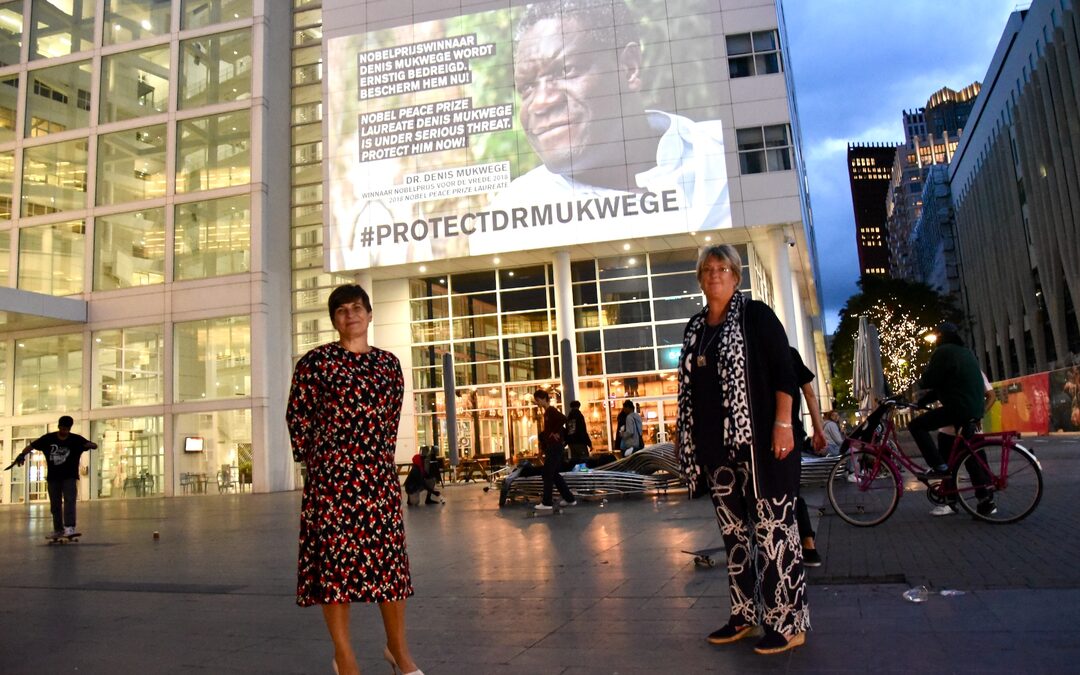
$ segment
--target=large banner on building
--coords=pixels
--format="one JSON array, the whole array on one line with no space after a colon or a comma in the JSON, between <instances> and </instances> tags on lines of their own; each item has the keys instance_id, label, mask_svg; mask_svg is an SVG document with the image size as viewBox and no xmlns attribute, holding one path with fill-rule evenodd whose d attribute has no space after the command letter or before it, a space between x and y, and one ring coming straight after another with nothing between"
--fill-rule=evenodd
<instances>
[{"instance_id":1,"label":"large banner on building","mask_svg":"<svg viewBox=\"0 0 1080 675\"><path fill-rule=\"evenodd\" d=\"M725 228L731 223L724 142L719 114L721 102L728 101L724 39L718 13L679 16L683 2L660 0L556 0L336 37L326 40L326 154L329 174L326 248L329 268L336 271L466 256Z\"/></svg>"}]
</instances>

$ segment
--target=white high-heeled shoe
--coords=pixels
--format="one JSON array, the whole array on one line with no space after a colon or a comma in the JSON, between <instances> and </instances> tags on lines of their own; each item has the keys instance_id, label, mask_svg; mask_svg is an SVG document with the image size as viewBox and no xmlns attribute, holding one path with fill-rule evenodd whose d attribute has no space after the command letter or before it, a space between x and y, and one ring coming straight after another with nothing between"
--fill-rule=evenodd
<instances>
[{"instance_id":1,"label":"white high-heeled shoe","mask_svg":"<svg viewBox=\"0 0 1080 675\"><path fill-rule=\"evenodd\" d=\"M424 675L420 669L417 669L408 673L404 673L398 665L393 655L389 650L388 646L384 646L384 659L392 666L392 672L396 675L399 673L403 673L403 675Z\"/></svg>"}]
</instances>

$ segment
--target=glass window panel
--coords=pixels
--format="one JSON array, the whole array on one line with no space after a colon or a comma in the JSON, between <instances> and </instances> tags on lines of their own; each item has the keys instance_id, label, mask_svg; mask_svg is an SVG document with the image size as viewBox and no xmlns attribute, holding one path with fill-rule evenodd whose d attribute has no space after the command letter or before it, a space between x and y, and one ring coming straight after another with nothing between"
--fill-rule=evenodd
<instances>
[{"instance_id":1,"label":"glass window panel","mask_svg":"<svg viewBox=\"0 0 1080 675\"><path fill-rule=\"evenodd\" d=\"M771 125L763 128L765 147L780 147L790 145L788 137L788 129L787 125Z\"/></svg>"},{"instance_id":2,"label":"glass window panel","mask_svg":"<svg viewBox=\"0 0 1080 675\"><path fill-rule=\"evenodd\" d=\"M655 317L657 321L680 319L687 320L694 314L700 311L703 307L703 298L699 295L664 299L654 301Z\"/></svg>"},{"instance_id":3,"label":"glass window panel","mask_svg":"<svg viewBox=\"0 0 1080 675\"><path fill-rule=\"evenodd\" d=\"M431 342L440 342L449 341L450 337L450 321L434 321L432 322L414 322L410 324L413 341L414 343Z\"/></svg>"},{"instance_id":4,"label":"glass window panel","mask_svg":"<svg viewBox=\"0 0 1080 675\"><path fill-rule=\"evenodd\" d=\"M251 98L251 71L252 63L251 30L246 29L181 41L178 108L183 109Z\"/></svg>"},{"instance_id":5,"label":"glass window panel","mask_svg":"<svg viewBox=\"0 0 1080 675\"><path fill-rule=\"evenodd\" d=\"M91 49L93 45L94 11L97 3L86 0L33 0L31 14L30 59L53 58Z\"/></svg>"},{"instance_id":6,"label":"glass window panel","mask_svg":"<svg viewBox=\"0 0 1080 675\"><path fill-rule=\"evenodd\" d=\"M176 398L180 401L189 401L221 399L250 395L251 372L250 365L250 317L238 316L176 323L174 335Z\"/></svg>"},{"instance_id":7,"label":"glass window panel","mask_svg":"<svg viewBox=\"0 0 1080 675\"><path fill-rule=\"evenodd\" d=\"M292 123L298 125L322 121L322 102L298 106L293 106L292 113Z\"/></svg>"},{"instance_id":8,"label":"glass window panel","mask_svg":"<svg viewBox=\"0 0 1080 675\"><path fill-rule=\"evenodd\" d=\"M598 291L595 282L581 284L576 284L572 285L573 302L575 306L590 304L594 304L598 302Z\"/></svg>"},{"instance_id":9,"label":"glass window panel","mask_svg":"<svg viewBox=\"0 0 1080 675\"><path fill-rule=\"evenodd\" d=\"M322 13L321 9L314 9L312 10L302 11L294 13L293 18L293 27L296 28L307 26L322 25Z\"/></svg>"},{"instance_id":10,"label":"glass window panel","mask_svg":"<svg viewBox=\"0 0 1080 675\"><path fill-rule=\"evenodd\" d=\"M696 277L696 272L688 272L686 273L653 277L652 282L653 297L696 295L700 294L701 290Z\"/></svg>"},{"instance_id":11,"label":"glass window panel","mask_svg":"<svg viewBox=\"0 0 1080 675\"><path fill-rule=\"evenodd\" d=\"M464 339L492 337L498 335L498 315L488 315L486 316L457 319L453 320L453 339Z\"/></svg>"},{"instance_id":12,"label":"glass window panel","mask_svg":"<svg viewBox=\"0 0 1080 675\"><path fill-rule=\"evenodd\" d=\"M322 39L322 26L314 26L295 31L293 42L294 46L301 46L320 43Z\"/></svg>"},{"instance_id":13,"label":"glass window panel","mask_svg":"<svg viewBox=\"0 0 1080 675\"><path fill-rule=\"evenodd\" d=\"M252 0L182 0L181 29L188 29L245 18L252 17Z\"/></svg>"},{"instance_id":14,"label":"glass window panel","mask_svg":"<svg viewBox=\"0 0 1080 675\"><path fill-rule=\"evenodd\" d=\"M223 473L231 480L237 483L237 491L244 492L243 483L250 482L253 471L252 456L252 414L250 408L181 414L175 416L173 428L173 447L179 446L187 436L197 436L203 438L203 451L196 453L176 452L173 470L176 482L174 492L180 493L179 479L182 473L195 474L201 480L217 481L217 476Z\"/></svg>"},{"instance_id":15,"label":"glass window panel","mask_svg":"<svg viewBox=\"0 0 1080 675\"><path fill-rule=\"evenodd\" d=\"M160 46L145 49L106 56L102 57L101 97L99 119L101 123L114 122L168 112L170 86L169 73L169 46Z\"/></svg>"},{"instance_id":16,"label":"glass window panel","mask_svg":"<svg viewBox=\"0 0 1080 675\"><path fill-rule=\"evenodd\" d=\"M679 346L670 346L662 348L658 350L660 363L660 368L665 369L678 368L678 361L681 350L681 345Z\"/></svg>"},{"instance_id":17,"label":"glass window panel","mask_svg":"<svg viewBox=\"0 0 1080 675\"><path fill-rule=\"evenodd\" d=\"M92 404L94 408L127 405L145 405L162 403L164 399L164 383L162 353L163 349L163 330L160 325L96 332L93 337L92 348L93 352L92 373L93 381Z\"/></svg>"},{"instance_id":18,"label":"glass window panel","mask_svg":"<svg viewBox=\"0 0 1080 675\"><path fill-rule=\"evenodd\" d=\"M754 128L740 129L736 130L737 138L738 150L743 151L759 149L764 147L763 132L759 126Z\"/></svg>"},{"instance_id":19,"label":"glass window panel","mask_svg":"<svg viewBox=\"0 0 1080 675\"><path fill-rule=\"evenodd\" d=\"M13 214L14 162L14 151L0 152L0 220L6 221L11 219Z\"/></svg>"},{"instance_id":20,"label":"glass window panel","mask_svg":"<svg viewBox=\"0 0 1080 675\"><path fill-rule=\"evenodd\" d=\"M576 350L579 352L597 352L601 350L600 331L580 331L576 333Z\"/></svg>"},{"instance_id":21,"label":"glass window panel","mask_svg":"<svg viewBox=\"0 0 1080 675\"><path fill-rule=\"evenodd\" d=\"M571 276L572 282L579 282L592 280L596 280L596 263L592 260L587 260L583 261L571 262Z\"/></svg>"},{"instance_id":22,"label":"glass window panel","mask_svg":"<svg viewBox=\"0 0 1080 675\"><path fill-rule=\"evenodd\" d=\"M11 230L0 231L0 287L10 287L9 277L10 273L11 249ZM0 341L0 345L7 344ZM5 410L1 405L0 410Z\"/></svg>"},{"instance_id":23,"label":"glass window panel","mask_svg":"<svg viewBox=\"0 0 1080 675\"><path fill-rule=\"evenodd\" d=\"M97 217L94 224L95 245L94 266L94 290L106 290L164 283L165 257L165 208L158 208L128 213Z\"/></svg>"},{"instance_id":24,"label":"glass window panel","mask_svg":"<svg viewBox=\"0 0 1080 675\"><path fill-rule=\"evenodd\" d=\"M603 374L603 361L602 354L597 353L593 354L578 355L578 370L579 376L584 376L599 375Z\"/></svg>"},{"instance_id":25,"label":"glass window panel","mask_svg":"<svg viewBox=\"0 0 1080 675\"><path fill-rule=\"evenodd\" d=\"M503 270L499 270L500 287L504 289L513 288L521 288L537 286L543 286L546 282L546 272L544 266L535 266L533 267L527 267Z\"/></svg>"},{"instance_id":26,"label":"glass window panel","mask_svg":"<svg viewBox=\"0 0 1080 675\"><path fill-rule=\"evenodd\" d=\"M415 278L410 280L410 297L417 298L436 296L444 296L448 294L447 282L445 277L431 277L427 278Z\"/></svg>"},{"instance_id":27,"label":"glass window panel","mask_svg":"<svg viewBox=\"0 0 1080 675\"><path fill-rule=\"evenodd\" d=\"M605 354L606 373L619 373L655 370L655 359L654 350L644 350L617 352L610 352Z\"/></svg>"},{"instance_id":28,"label":"glass window panel","mask_svg":"<svg viewBox=\"0 0 1080 675\"><path fill-rule=\"evenodd\" d=\"M482 293L466 296L454 295L451 300L454 316L466 316L496 313L498 310L496 296L495 292L489 293Z\"/></svg>"},{"instance_id":29,"label":"glass window panel","mask_svg":"<svg viewBox=\"0 0 1080 675\"><path fill-rule=\"evenodd\" d=\"M251 225L250 194L208 201L177 205L174 226L174 279L178 280L210 277L247 272L250 268L250 233Z\"/></svg>"},{"instance_id":30,"label":"glass window panel","mask_svg":"<svg viewBox=\"0 0 1080 675\"><path fill-rule=\"evenodd\" d=\"M768 51L775 51L777 48L777 35L775 31L764 31L753 33L753 48L755 52Z\"/></svg>"},{"instance_id":31,"label":"glass window panel","mask_svg":"<svg viewBox=\"0 0 1080 675\"><path fill-rule=\"evenodd\" d=\"M506 382L517 382L531 380L548 379L553 377L552 360L548 358L544 358L517 360L513 361L506 361L504 369Z\"/></svg>"},{"instance_id":32,"label":"glass window panel","mask_svg":"<svg viewBox=\"0 0 1080 675\"><path fill-rule=\"evenodd\" d=\"M321 139L321 124L306 124L292 127L292 142L294 145L299 144L316 142Z\"/></svg>"},{"instance_id":33,"label":"glass window panel","mask_svg":"<svg viewBox=\"0 0 1080 675\"><path fill-rule=\"evenodd\" d=\"M781 71L779 53L770 53L768 54L760 54L755 57L755 63L758 75L778 73Z\"/></svg>"},{"instance_id":34,"label":"glass window panel","mask_svg":"<svg viewBox=\"0 0 1080 675\"><path fill-rule=\"evenodd\" d=\"M177 155L176 192L181 193L214 189L250 183L250 111L236 112L180 122Z\"/></svg>"},{"instance_id":35,"label":"glass window panel","mask_svg":"<svg viewBox=\"0 0 1080 675\"><path fill-rule=\"evenodd\" d=\"M413 367L441 367L444 354L448 352L447 345L442 344L424 346L412 348Z\"/></svg>"},{"instance_id":36,"label":"glass window panel","mask_svg":"<svg viewBox=\"0 0 1080 675\"><path fill-rule=\"evenodd\" d=\"M453 275L451 281L453 293L456 294L473 293L483 291L493 291L496 287L496 277L494 271L485 271L483 272L477 272L457 274Z\"/></svg>"},{"instance_id":37,"label":"glass window panel","mask_svg":"<svg viewBox=\"0 0 1080 675\"><path fill-rule=\"evenodd\" d=\"M417 368L413 369L414 388L418 389L443 387L442 368L430 367L428 368Z\"/></svg>"},{"instance_id":38,"label":"glass window panel","mask_svg":"<svg viewBox=\"0 0 1080 675\"><path fill-rule=\"evenodd\" d=\"M305 144L293 146L293 165L320 164L323 158L322 145L321 141Z\"/></svg>"},{"instance_id":39,"label":"glass window panel","mask_svg":"<svg viewBox=\"0 0 1080 675\"><path fill-rule=\"evenodd\" d=\"M70 141L26 148L23 154L22 216L35 216L68 210L85 209L87 205L86 190L87 156L88 143L85 138Z\"/></svg>"},{"instance_id":40,"label":"glass window panel","mask_svg":"<svg viewBox=\"0 0 1080 675\"><path fill-rule=\"evenodd\" d=\"M652 328L648 326L641 326L637 327L609 329L604 331L604 345L606 351L625 349L633 349L653 346Z\"/></svg>"},{"instance_id":41,"label":"glass window panel","mask_svg":"<svg viewBox=\"0 0 1080 675\"><path fill-rule=\"evenodd\" d=\"M164 197L166 193L166 124L146 127L99 135L98 148L98 163L96 200L98 205L106 205Z\"/></svg>"},{"instance_id":42,"label":"glass window panel","mask_svg":"<svg viewBox=\"0 0 1080 675\"><path fill-rule=\"evenodd\" d=\"M18 92L19 76L16 74L0 78L0 143L10 142L16 138L16 120L18 100ZM0 10L0 33L2 33L2 20L3 14Z\"/></svg>"},{"instance_id":43,"label":"glass window panel","mask_svg":"<svg viewBox=\"0 0 1080 675\"><path fill-rule=\"evenodd\" d=\"M0 65L6 66L20 63L23 29L23 0L13 2L7 2L0 4Z\"/></svg>"},{"instance_id":44,"label":"glass window panel","mask_svg":"<svg viewBox=\"0 0 1080 675\"><path fill-rule=\"evenodd\" d=\"M731 56L752 53L752 43L750 34L726 35L727 54Z\"/></svg>"},{"instance_id":45,"label":"glass window panel","mask_svg":"<svg viewBox=\"0 0 1080 675\"><path fill-rule=\"evenodd\" d=\"M648 322L652 320L649 304L646 300L645 302L637 302L613 304L608 304L601 307L601 325L609 326Z\"/></svg>"},{"instance_id":46,"label":"glass window panel","mask_svg":"<svg viewBox=\"0 0 1080 675\"><path fill-rule=\"evenodd\" d=\"M644 277L639 278L621 279L610 281L601 281L600 285L601 301L603 303L645 299L649 297L648 288L648 280Z\"/></svg>"},{"instance_id":47,"label":"glass window panel","mask_svg":"<svg viewBox=\"0 0 1080 675\"><path fill-rule=\"evenodd\" d=\"M500 358L499 345L498 340L476 340L478 341L457 342L454 346L454 357L456 362L477 362L497 360Z\"/></svg>"},{"instance_id":48,"label":"glass window panel","mask_svg":"<svg viewBox=\"0 0 1080 675\"><path fill-rule=\"evenodd\" d=\"M104 45L117 44L168 33L170 29L171 17L171 2L167 0L153 0L149 3L145 0L105 0L103 39Z\"/></svg>"},{"instance_id":49,"label":"glass window panel","mask_svg":"<svg viewBox=\"0 0 1080 675\"><path fill-rule=\"evenodd\" d=\"M449 305L448 298L428 298L410 301L411 319L413 321L440 319L449 318Z\"/></svg>"},{"instance_id":50,"label":"glass window panel","mask_svg":"<svg viewBox=\"0 0 1080 675\"><path fill-rule=\"evenodd\" d=\"M541 332L550 332L550 325L547 310L507 315L501 315L502 331L504 335Z\"/></svg>"},{"instance_id":51,"label":"glass window panel","mask_svg":"<svg viewBox=\"0 0 1080 675\"><path fill-rule=\"evenodd\" d=\"M96 420L91 423L91 437L99 444L99 448L90 454L90 487L95 499L143 497L159 496L165 494L165 451L164 420L163 416L125 417L110 419Z\"/></svg>"},{"instance_id":52,"label":"glass window panel","mask_svg":"<svg viewBox=\"0 0 1080 675\"><path fill-rule=\"evenodd\" d=\"M16 415L50 411L60 411L67 413L81 409L82 355L83 336L77 333L35 338L18 339L15 346L14 411Z\"/></svg>"},{"instance_id":53,"label":"glass window panel","mask_svg":"<svg viewBox=\"0 0 1080 675\"><path fill-rule=\"evenodd\" d=\"M740 172L747 175L752 174L761 173L766 171L766 164L765 153L762 151L753 151L749 152L739 152L740 168Z\"/></svg>"},{"instance_id":54,"label":"glass window panel","mask_svg":"<svg viewBox=\"0 0 1080 675\"><path fill-rule=\"evenodd\" d=\"M604 258L598 260L600 279L608 279L643 275L646 273L644 256L618 256L620 257Z\"/></svg>"},{"instance_id":55,"label":"glass window panel","mask_svg":"<svg viewBox=\"0 0 1080 675\"><path fill-rule=\"evenodd\" d=\"M656 326L656 339L658 345L677 345L681 347L683 340L685 329L685 323L674 323L670 324L660 324Z\"/></svg>"},{"instance_id":56,"label":"glass window panel","mask_svg":"<svg viewBox=\"0 0 1080 675\"><path fill-rule=\"evenodd\" d=\"M790 154L787 148L769 150L766 152L767 158L767 166L769 171L780 171L791 170Z\"/></svg>"},{"instance_id":57,"label":"glass window panel","mask_svg":"<svg viewBox=\"0 0 1080 675\"><path fill-rule=\"evenodd\" d=\"M652 274L661 274L688 271L696 272L698 253L697 249L685 249L676 251L651 253L649 257Z\"/></svg>"},{"instance_id":58,"label":"glass window panel","mask_svg":"<svg viewBox=\"0 0 1080 675\"><path fill-rule=\"evenodd\" d=\"M26 121L25 136L36 137L89 126L91 78L91 62L87 60L29 71L28 76Z\"/></svg>"},{"instance_id":59,"label":"glass window panel","mask_svg":"<svg viewBox=\"0 0 1080 675\"><path fill-rule=\"evenodd\" d=\"M298 86L321 83L322 79L322 63L315 63L299 66L293 69L293 76L292 81L293 85Z\"/></svg>"},{"instance_id":60,"label":"glass window panel","mask_svg":"<svg viewBox=\"0 0 1080 675\"><path fill-rule=\"evenodd\" d=\"M8 382L6 376L9 363L9 340L0 341L0 409L5 415L9 414L7 404L8 399L7 394ZM0 444L0 450L2 450L2 444Z\"/></svg>"},{"instance_id":61,"label":"glass window panel","mask_svg":"<svg viewBox=\"0 0 1080 675\"><path fill-rule=\"evenodd\" d=\"M83 265L85 226L82 220L51 224L22 228L19 233L18 289L59 296L83 293Z\"/></svg>"},{"instance_id":62,"label":"glass window panel","mask_svg":"<svg viewBox=\"0 0 1080 675\"><path fill-rule=\"evenodd\" d=\"M499 362L491 362L487 363L473 363L461 365L455 365L455 384L459 386L467 386L497 384L501 384Z\"/></svg>"},{"instance_id":63,"label":"glass window panel","mask_svg":"<svg viewBox=\"0 0 1080 675\"><path fill-rule=\"evenodd\" d=\"M592 328L600 326L599 306L593 305L580 308L575 308L574 312L575 320L575 326L579 328Z\"/></svg>"},{"instance_id":64,"label":"glass window panel","mask_svg":"<svg viewBox=\"0 0 1080 675\"><path fill-rule=\"evenodd\" d=\"M551 350L550 339L548 335L535 336L509 339L503 340L504 350L504 358L511 359L551 355Z\"/></svg>"},{"instance_id":65,"label":"glass window panel","mask_svg":"<svg viewBox=\"0 0 1080 675\"><path fill-rule=\"evenodd\" d=\"M291 179L294 184L309 183L322 179L322 166L319 164L310 164L292 168L292 175Z\"/></svg>"},{"instance_id":66,"label":"glass window panel","mask_svg":"<svg viewBox=\"0 0 1080 675\"><path fill-rule=\"evenodd\" d=\"M547 308L547 296L545 288L535 288L535 289L516 291L504 291L501 295L501 311L508 312L542 309Z\"/></svg>"}]
</instances>

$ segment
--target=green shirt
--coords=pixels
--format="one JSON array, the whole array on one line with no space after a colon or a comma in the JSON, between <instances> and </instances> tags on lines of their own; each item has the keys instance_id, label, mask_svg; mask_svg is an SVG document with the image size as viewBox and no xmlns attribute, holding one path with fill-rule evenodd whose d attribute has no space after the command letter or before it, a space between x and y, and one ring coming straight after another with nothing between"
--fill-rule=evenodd
<instances>
[{"instance_id":1,"label":"green shirt","mask_svg":"<svg viewBox=\"0 0 1080 675\"><path fill-rule=\"evenodd\" d=\"M982 417L984 410L984 385L980 367L974 354L964 346L953 344L942 344L934 352L927 367L919 381L921 389L933 390L943 407L954 413L959 421Z\"/></svg>"}]
</instances>

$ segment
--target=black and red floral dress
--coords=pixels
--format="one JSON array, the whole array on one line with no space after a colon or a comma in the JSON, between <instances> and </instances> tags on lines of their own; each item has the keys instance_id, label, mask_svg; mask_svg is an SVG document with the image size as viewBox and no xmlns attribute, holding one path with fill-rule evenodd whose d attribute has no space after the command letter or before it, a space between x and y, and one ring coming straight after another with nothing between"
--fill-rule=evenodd
<instances>
[{"instance_id":1,"label":"black and red floral dress","mask_svg":"<svg viewBox=\"0 0 1080 675\"><path fill-rule=\"evenodd\" d=\"M400 363L394 354L375 348L364 354L354 354L335 341L312 350L302 357L295 367L286 416L295 459L306 464L308 475L303 494L299 546L297 603L302 606L358 601L379 602L402 600L413 594L401 510L401 497L395 462L395 450L404 386Z\"/></svg>"}]
</instances>

